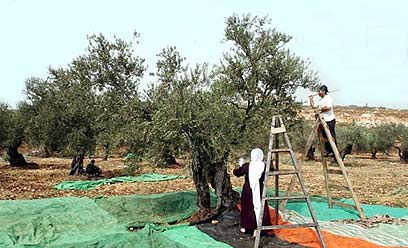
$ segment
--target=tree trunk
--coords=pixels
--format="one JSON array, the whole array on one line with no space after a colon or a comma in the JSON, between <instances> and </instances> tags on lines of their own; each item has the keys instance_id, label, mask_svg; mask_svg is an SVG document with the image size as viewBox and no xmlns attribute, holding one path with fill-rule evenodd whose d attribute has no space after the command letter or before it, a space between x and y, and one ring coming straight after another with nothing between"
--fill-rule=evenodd
<instances>
[{"instance_id":1,"label":"tree trunk","mask_svg":"<svg viewBox=\"0 0 408 248\"><path fill-rule=\"evenodd\" d=\"M107 144L104 144L104 148L105 154L103 160L106 161L108 160L109 152L109 143L105 143Z\"/></svg>"},{"instance_id":2,"label":"tree trunk","mask_svg":"<svg viewBox=\"0 0 408 248\"><path fill-rule=\"evenodd\" d=\"M310 160L314 161L315 159L315 147L313 147L313 144L309 149L306 156L307 159L306 160L310 161Z\"/></svg>"},{"instance_id":3,"label":"tree trunk","mask_svg":"<svg viewBox=\"0 0 408 248\"><path fill-rule=\"evenodd\" d=\"M45 158L49 158L50 157L50 153L47 147L45 146L44 145L45 157Z\"/></svg>"},{"instance_id":4,"label":"tree trunk","mask_svg":"<svg viewBox=\"0 0 408 248\"><path fill-rule=\"evenodd\" d=\"M20 167L24 167L28 165L28 164L23 155L18 152L18 149L19 147L22 143L22 141L17 141L19 142L14 142L14 143L7 147L7 155L9 156L10 160L10 164L11 166Z\"/></svg>"},{"instance_id":5,"label":"tree trunk","mask_svg":"<svg viewBox=\"0 0 408 248\"><path fill-rule=\"evenodd\" d=\"M404 163L408 163L408 152L404 151L406 152L402 152L400 158L401 162Z\"/></svg>"},{"instance_id":6,"label":"tree trunk","mask_svg":"<svg viewBox=\"0 0 408 248\"><path fill-rule=\"evenodd\" d=\"M403 163L408 163L408 151L403 151L400 147L396 146L394 146L397 150L398 148L398 154L400 158L400 161Z\"/></svg>"},{"instance_id":7,"label":"tree trunk","mask_svg":"<svg viewBox=\"0 0 408 248\"><path fill-rule=\"evenodd\" d=\"M174 156L170 154L168 154L165 159L166 161L166 165L169 166L173 165L177 165L177 162Z\"/></svg>"},{"instance_id":8,"label":"tree trunk","mask_svg":"<svg viewBox=\"0 0 408 248\"><path fill-rule=\"evenodd\" d=\"M236 208L237 204L240 200L240 196L238 192L237 192L232 189L232 185L230 180L230 176L227 171L227 165L223 160L222 162L211 165L210 170L210 181L211 185L215 190L217 198L217 202L216 209L219 210L224 207L230 209Z\"/></svg>"},{"instance_id":9,"label":"tree trunk","mask_svg":"<svg viewBox=\"0 0 408 248\"><path fill-rule=\"evenodd\" d=\"M206 161L201 159L193 158L192 166L193 180L195 185L197 196L197 205L200 210L211 207L210 201L208 173L208 166L204 164Z\"/></svg>"},{"instance_id":10,"label":"tree trunk","mask_svg":"<svg viewBox=\"0 0 408 248\"><path fill-rule=\"evenodd\" d=\"M346 155L351 154L352 150L353 144L348 144L340 153L340 155L342 159L343 162L344 160L346 156Z\"/></svg>"},{"instance_id":11,"label":"tree trunk","mask_svg":"<svg viewBox=\"0 0 408 248\"><path fill-rule=\"evenodd\" d=\"M371 159L376 159L376 155L377 151L372 151L371 154Z\"/></svg>"},{"instance_id":12,"label":"tree trunk","mask_svg":"<svg viewBox=\"0 0 408 248\"><path fill-rule=\"evenodd\" d=\"M193 145L192 154L193 159L192 166L193 178L197 193L197 205L200 209L209 208L211 207L210 203L209 182L215 190L217 198L217 202L216 209L219 210L224 207L227 208L235 208L240 198L238 193L233 190L229 175L227 171L227 167L226 163L229 153L225 152L223 158L215 158L214 156L215 152L211 152L215 149L209 146L206 141L201 139L192 140ZM219 162L212 162L217 160Z\"/></svg>"}]
</instances>

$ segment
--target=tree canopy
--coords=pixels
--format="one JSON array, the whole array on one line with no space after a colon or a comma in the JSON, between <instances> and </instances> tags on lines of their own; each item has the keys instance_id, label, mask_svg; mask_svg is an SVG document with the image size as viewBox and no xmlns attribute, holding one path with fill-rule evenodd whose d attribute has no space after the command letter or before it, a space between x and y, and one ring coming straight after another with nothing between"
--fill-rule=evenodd
<instances>
[{"instance_id":1,"label":"tree canopy","mask_svg":"<svg viewBox=\"0 0 408 248\"><path fill-rule=\"evenodd\" d=\"M233 191L226 165L234 151L243 153L256 146L265 148L271 117L277 113L293 119L300 107L293 94L299 87L312 88L317 85L318 79L315 73L309 69L309 63L290 52L287 46L291 37L274 29L267 17L233 15L226 19L224 43L230 48L223 56L219 64L211 67L207 64L190 65L174 46L163 49L158 55L156 79L142 95L137 86L146 69L144 59L134 54L133 45L139 35L135 33L132 41L128 42L115 38L111 41L101 34L89 36L85 53L73 59L67 67L56 68L50 67L46 79L32 77L26 80L25 94L27 98L20 106L19 112L25 119L21 136L34 145L43 147L46 153L59 153L63 155L74 155L80 153L93 153L96 146L103 146L107 152L113 147L125 146L131 151L153 158L156 163L163 164L174 162L174 155L179 152L190 154L192 174L198 195L197 202L200 208L210 208L209 193L210 184L217 193L217 208L233 206L238 194ZM5 114L15 114L3 106ZM5 120L17 120L6 116Z\"/></svg>"}]
</instances>

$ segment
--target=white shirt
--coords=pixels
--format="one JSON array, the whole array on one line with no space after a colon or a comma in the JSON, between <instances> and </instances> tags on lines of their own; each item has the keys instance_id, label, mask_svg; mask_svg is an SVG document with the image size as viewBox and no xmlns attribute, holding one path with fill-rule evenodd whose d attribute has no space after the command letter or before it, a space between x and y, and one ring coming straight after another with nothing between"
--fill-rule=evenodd
<instances>
[{"instance_id":1,"label":"white shirt","mask_svg":"<svg viewBox=\"0 0 408 248\"><path fill-rule=\"evenodd\" d=\"M327 93L325 96L318 101L317 105L318 109L324 108L322 107L330 108L330 110L326 111L321 113L325 121L327 122L331 121L335 119L335 117L333 109L333 99Z\"/></svg>"}]
</instances>

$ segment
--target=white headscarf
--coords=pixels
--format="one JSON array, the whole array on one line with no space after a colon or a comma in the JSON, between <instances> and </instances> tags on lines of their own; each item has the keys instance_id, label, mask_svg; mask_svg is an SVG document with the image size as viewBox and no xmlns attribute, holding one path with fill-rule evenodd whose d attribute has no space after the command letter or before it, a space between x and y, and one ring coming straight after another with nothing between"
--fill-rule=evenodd
<instances>
[{"instance_id":1,"label":"white headscarf","mask_svg":"<svg viewBox=\"0 0 408 248\"><path fill-rule=\"evenodd\" d=\"M252 191L252 197L255 215L256 215L257 224L259 225L261 220L259 215L260 213L261 202L260 191L260 187L259 180L265 168L265 163L262 161L264 156L262 150L258 148L251 150L251 161L249 165L249 172L248 174L250 187Z\"/></svg>"}]
</instances>

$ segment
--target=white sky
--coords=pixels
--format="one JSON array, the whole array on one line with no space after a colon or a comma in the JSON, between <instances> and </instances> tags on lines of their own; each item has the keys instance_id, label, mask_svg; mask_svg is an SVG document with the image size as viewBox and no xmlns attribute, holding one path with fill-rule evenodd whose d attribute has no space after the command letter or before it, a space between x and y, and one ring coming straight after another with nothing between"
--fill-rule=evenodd
<instances>
[{"instance_id":1,"label":"white sky","mask_svg":"<svg viewBox=\"0 0 408 248\"><path fill-rule=\"evenodd\" d=\"M381 106L408 109L408 101L405 93L408 87L407 77L408 67L408 0L372 1L362 0L358 1L290 0L285 1L265 0L240 1L226 0L191 1L183 0L116 1L97 0L0 0L0 100L13 105L24 98L23 91L25 79L34 76L45 77L48 66L65 66L75 57L84 53L87 43L86 35L102 33L110 38L114 35L129 41L135 29L141 34L140 43L136 48L136 54L147 59L148 71L154 71L157 54L166 46L175 45L190 64L205 62L218 63L226 46L222 42L225 25L225 18L235 13L239 14L268 15L277 29L294 37L290 45L293 52L305 59L310 59L313 68L317 70L322 81L331 89L338 89L333 95L336 105L358 105ZM300 99L306 101L306 93L298 95Z\"/></svg>"}]
</instances>

